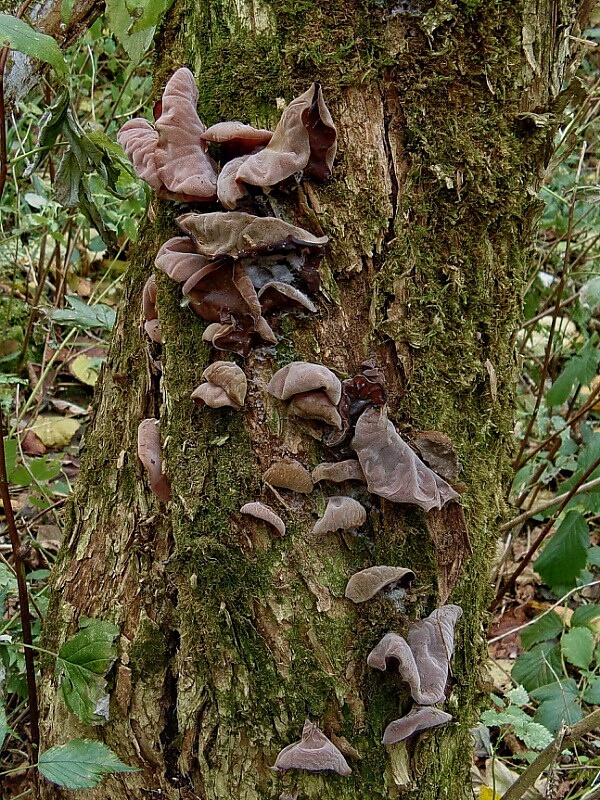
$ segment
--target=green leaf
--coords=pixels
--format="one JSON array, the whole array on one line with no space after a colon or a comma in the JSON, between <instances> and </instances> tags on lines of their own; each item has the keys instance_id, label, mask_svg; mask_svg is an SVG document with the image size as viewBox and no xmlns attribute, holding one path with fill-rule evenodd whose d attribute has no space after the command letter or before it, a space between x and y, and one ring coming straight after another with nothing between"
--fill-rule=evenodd
<instances>
[{"instance_id":1,"label":"green leaf","mask_svg":"<svg viewBox=\"0 0 600 800\"><path fill-rule=\"evenodd\" d=\"M129 29L129 35L149 28L157 26L166 12L173 5L173 0L130 0L130 3L126 0L126 4L134 20L135 20Z\"/></svg>"},{"instance_id":2,"label":"green leaf","mask_svg":"<svg viewBox=\"0 0 600 800\"><path fill-rule=\"evenodd\" d=\"M14 573L7 565L0 561L0 590L6 590L7 593L13 594L17 594L18 588L17 579Z\"/></svg>"},{"instance_id":3,"label":"green leaf","mask_svg":"<svg viewBox=\"0 0 600 800\"><path fill-rule=\"evenodd\" d=\"M594 650L594 638L591 630L586 627L577 627L564 634L561 639L561 651L567 661L577 667L584 669L588 668L592 661Z\"/></svg>"},{"instance_id":4,"label":"green leaf","mask_svg":"<svg viewBox=\"0 0 600 800\"><path fill-rule=\"evenodd\" d=\"M541 750L548 746L553 741L553 737L550 731L543 725L530 719L523 727L515 728L515 733L524 743L528 747L534 750Z\"/></svg>"},{"instance_id":5,"label":"green leaf","mask_svg":"<svg viewBox=\"0 0 600 800\"><path fill-rule=\"evenodd\" d=\"M528 704L530 700L529 696L527 692L523 686L518 686L510 690L506 691L505 695L513 704L520 707Z\"/></svg>"},{"instance_id":6,"label":"green leaf","mask_svg":"<svg viewBox=\"0 0 600 800\"><path fill-rule=\"evenodd\" d=\"M48 312L48 316L55 322L60 324L76 326L85 329L99 328L111 330L114 325L116 317L115 311L110 307L100 303L90 306L75 295L69 295L66 299L71 309L55 309Z\"/></svg>"},{"instance_id":7,"label":"green leaf","mask_svg":"<svg viewBox=\"0 0 600 800\"><path fill-rule=\"evenodd\" d=\"M570 624L572 628L583 626L590 627L594 621L600 617L600 605L594 604L587 605L581 605L574 611L571 617Z\"/></svg>"},{"instance_id":8,"label":"green leaf","mask_svg":"<svg viewBox=\"0 0 600 800\"><path fill-rule=\"evenodd\" d=\"M106 0L106 14L109 27L121 44L129 56L132 62L132 66L138 63L152 42L154 29L150 28L129 33L135 21L130 13L124 0Z\"/></svg>"},{"instance_id":9,"label":"green leaf","mask_svg":"<svg viewBox=\"0 0 600 800\"><path fill-rule=\"evenodd\" d=\"M562 667L558 646L550 642L544 642L533 646L531 650L517 657L511 673L514 680L523 686L529 693L542 686L555 682L562 673Z\"/></svg>"},{"instance_id":10,"label":"green leaf","mask_svg":"<svg viewBox=\"0 0 600 800\"><path fill-rule=\"evenodd\" d=\"M600 567L600 546L593 546L588 549L587 554L587 563L591 566Z\"/></svg>"},{"instance_id":11,"label":"green leaf","mask_svg":"<svg viewBox=\"0 0 600 800\"><path fill-rule=\"evenodd\" d=\"M108 695L106 691L106 681L104 677L116 659L117 652L113 643L120 629L111 623L99 620L87 620L85 617L82 623L85 627L62 645L57 658L57 671L62 671L61 691L66 704L85 724L103 724L108 718Z\"/></svg>"},{"instance_id":12,"label":"green leaf","mask_svg":"<svg viewBox=\"0 0 600 800\"><path fill-rule=\"evenodd\" d=\"M61 74L65 74L67 70L67 65L57 42L50 36L37 32L21 19L7 14L0 14L0 41L8 44L9 48L22 52L50 64Z\"/></svg>"},{"instance_id":13,"label":"green leaf","mask_svg":"<svg viewBox=\"0 0 600 800\"><path fill-rule=\"evenodd\" d=\"M138 770L123 763L109 747L101 742L90 740L72 740L66 744L52 747L40 755L38 762L38 769L47 780L59 786L70 789L77 789L94 788L99 784L104 775L114 773L137 772Z\"/></svg>"},{"instance_id":14,"label":"green leaf","mask_svg":"<svg viewBox=\"0 0 600 800\"><path fill-rule=\"evenodd\" d=\"M579 352L569 360L563 371L546 394L546 402L549 407L560 405L565 402L576 385L588 385L595 377L600 359L600 352L597 346L597 338L592 336Z\"/></svg>"},{"instance_id":15,"label":"green leaf","mask_svg":"<svg viewBox=\"0 0 600 800\"><path fill-rule=\"evenodd\" d=\"M15 470L17 455L17 443L16 439L12 439L4 438L3 442L4 446L5 462L6 472L10 482L11 474Z\"/></svg>"},{"instance_id":16,"label":"green leaf","mask_svg":"<svg viewBox=\"0 0 600 800\"><path fill-rule=\"evenodd\" d=\"M585 702L591 705L600 705L600 676L594 674L589 680L588 684L583 694L583 698Z\"/></svg>"},{"instance_id":17,"label":"green leaf","mask_svg":"<svg viewBox=\"0 0 600 800\"><path fill-rule=\"evenodd\" d=\"M589 543L589 527L581 513L575 510L571 510L566 514L554 535L535 562L534 567L544 582L552 588L572 588L577 585L576 578L587 563Z\"/></svg>"},{"instance_id":18,"label":"green leaf","mask_svg":"<svg viewBox=\"0 0 600 800\"><path fill-rule=\"evenodd\" d=\"M568 679L555 682L541 687L532 692L532 696L541 703L534 717L535 721L544 726L554 734L558 731L562 724L572 725L583 718L583 713L579 704L577 685L573 679Z\"/></svg>"},{"instance_id":19,"label":"green leaf","mask_svg":"<svg viewBox=\"0 0 600 800\"><path fill-rule=\"evenodd\" d=\"M62 130L69 104L69 94L65 91L61 91L57 95L52 104L46 108L40 120L40 124L38 136L35 150L40 151L35 154L33 159L28 165L24 172L24 177L30 177L36 168L40 166L49 154L49 150L56 142Z\"/></svg>"},{"instance_id":20,"label":"green leaf","mask_svg":"<svg viewBox=\"0 0 600 800\"><path fill-rule=\"evenodd\" d=\"M553 611L551 611L525 628L519 633L524 650L529 650L533 645L543 641L547 641L555 638L563 631L563 623L559 616Z\"/></svg>"},{"instance_id":21,"label":"green leaf","mask_svg":"<svg viewBox=\"0 0 600 800\"><path fill-rule=\"evenodd\" d=\"M51 459L47 457L41 457L37 458L32 458L29 462L29 470L38 483L43 483L53 479L60 474L62 467L61 462L56 459Z\"/></svg>"}]
</instances>

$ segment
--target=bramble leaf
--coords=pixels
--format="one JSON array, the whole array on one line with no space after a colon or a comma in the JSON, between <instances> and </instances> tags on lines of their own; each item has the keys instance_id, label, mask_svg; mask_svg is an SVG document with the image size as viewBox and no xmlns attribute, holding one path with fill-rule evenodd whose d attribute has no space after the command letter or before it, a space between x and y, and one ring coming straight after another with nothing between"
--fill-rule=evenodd
<instances>
[{"instance_id":1,"label":"bramble leaf","mask_svg":"<svg viewBox=\"0 0 600 800\"><path fill-rule=\"evenodd\" d=\"M50 748L40 755L38 762L38 769L47 780L59 786L70 789L77 789L94 788L99 784L104 775L112 773L137 772L138 770L123 763L108 746L100 742L92 740L73 740L63 745L58 745Z\"/></svg>"}]
</instances>

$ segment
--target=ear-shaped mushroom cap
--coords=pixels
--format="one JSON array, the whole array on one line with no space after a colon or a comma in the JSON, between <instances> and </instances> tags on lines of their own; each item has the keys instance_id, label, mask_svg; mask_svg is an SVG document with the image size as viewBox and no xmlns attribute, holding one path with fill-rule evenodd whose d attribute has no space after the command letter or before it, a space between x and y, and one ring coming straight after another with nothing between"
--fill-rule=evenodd
<instances>
[{"instance_id":1,"label":"ear-shaped mushroom cap","mask_svg":"<svg viewBox=\"0 0 600 800\"><path fill-rule=\"evenodd\" d=\"M162 339L156 306L156 301L157 289L154 275L151 275L144 286L142 297L142 309L145 320L144 329L151 340L157 343L161 343Z\"/></svg>"},{"instance_id":2,"label":"ear-shaped mushroom cap","mask_svg":"<svg viewBox=\"0 0 600 800\"><path fill-rule=\"evenodd\" d=\"M303 419L316 420L320 421L337 428L341 428L342 422L336 407L329 399L327 395L324 391L315 391L294 395L288 407L289 413Z\"/></svg>"},{"instance_id":3,"label":"ear-shaped mushroom cap","mask_svg":"<svg viewBox=\"0 0 600 800\"><path fill-rule=\"evenodd\" d=\"M362 413L356 424L354 437L350 445L356 452L367 481L369 491L394 502L415 504L428 511L432 508L441 509L445 503L460 496L452 487L424 464L401 438L388 418L385 409L369 408Z\"/></svg>"},{"instance_id":4,"label":"ear-shaped mushroom cap","mask_svg":"<svg viewBox=\"0 0 600 800\"><path fill-rule=\"evenodd\" d=\"M382 566L374 566L355 573L348 582L345 592L345 596L356 604L365 602L392 584L399 584L406 585L414 579L414 574L412 570L405 568Z\"/></svg>"},{"instance_id":5,"label":"ear-shaped mushroom cap","mask_svg":"<svg viewBox=\"0 0 600 800\"><path fill-rule=\"evenodd\" d=\"M193 75L188 68L179 68L166 84L162 97L161 113L155 124L159 136L155 151L155 157L159 177L168 190L184 196L187 200L203 200L208 201L216 199L217 170L215 165L206 152L206 145L200 138L205 129L198 116L196 109L198 92Z\"/></svg>"},{"instance_id":6,"label":"ear-shaped mushroom cap","mask_svg":"<svg viewBox=\"0 0 600 800\"><path fill-rule=\"evenodd\" d=\"M226 163L222 168L217 179L217 193L219 201L226 209L231 210L235 208L239 200L248 195L248 191L242 182L236 179L238 169L249 156L241 156Z\"/></svg>"},{"instance_id":7,"label":"ear-shaped mushroom cap","mask_svg":"<svg viewBox=\"0 0 600 800\"><path fill-rule=\"evenodd\" d=\"M412 624L409 629L406 640L397 633L387 633L366 659L369 666L385 671L388 659L395 658L399 663L399 671L403 679L409 684L413 698L418 704L431 705L443 701L450 663L454 648L454 631L456 623L462 615L462 609L455 605L446 605L434 611L427 619Z\"/></svg>"},{"instance_id":8,"label":"ear-shaped mushroom cap","mask_svg":"<svg viewBox=\"0 0 600 800\"><path fill-rule=\"evenodd\" d=\"M291 459L282 459L271 466L263 475L263 480L272 486L288 489L301 493L310 493L313 488L313 481L309 473L302 464L295 460Z\"/></svg>"},{"instance_id":9,"label":"ear-shaped mushroom cap","mask_svg":"<svg viewBox=\"0 0 600 800\"><path fill-rule=\"evenodd\" d=\"M219 323L210 323L205 329L202 337L204 341L212 343L213 338L216 334L217 336L225 326Z\"/></svg>"},{"instance_id":10,"label":"ear-shaped mushroom cap","mask_svg":"<svg viewBox=\"0 0 600 800\"><path fill-rule=\"evenodd\" d=\"M284 747L277 756L273 769L279 772L291 769L299 769L311 772L334 771L343 776L349 776L352 771L341 752L314 723L307 719L304 724L301 740Z\"/></svg>"},{"instance_id":11,"label":"ear-shaped mushroom cap","mask_svg":"<svg viewBox=\"0 0 600 800\"><path fill-rule=\"evenodd\" d=\"M169 482L162 470L162 453L158 420L153 418L149 418L142 421L138 427L138 456L147 472L151 490L161 501L166 503L172 499Z\"/></svg>"},{"instance_id":12,"label":"ear-shaped mushroom cap","mask_svg":"<svg viewBox=\"0 0 600 800\"><path fill-rule=\"evenodd\" d=\"M243 212L214 212L205 214L188 213L178 217L176 221L182 231L192 238L197 252L212 259L222 254L237 258L256 253L284 252L297 247L322 248L328 240L327 236L317 237L301 228L274 217L259 217Z\"/></svg>"},{"instance_id":13,"label":"ear-shaped mushroom cap","mask_svg":"<svg viewBox=\"0 0 600 800\"><path fill-rule=\"evenodd\" d=\"M142 118L134 118L125 123L117 134L117 140L133 164L136 174L157 192L164 187L159 176L155 158L155 150L158 139L158 133L148 121Z\"/></svg>"},{"instance_id":14,"label":"ear-shaped mushroom cap","mask_svg":"<svg viewBox=\"0 0 600 800\"><path fill-rule=\"evenodd\" d=\"M228 156L242 156L253 152L267 145L273 137L273 133L265 129L258 129L238 121L224 121L211 126L202 133L200 138L204 141L223 145Z\"/></svg>"},{"instance_id":15,"label":"ear-shaped mushroom cap","mask_svg":"<svg viewBox=\"0 0 600 800\"><path fill-rule=\"evenodd\" d=\"M357 480L366 483L366 479L358 461L354 459L349 459L338 462L325 462L317 466L312 473L312 478L315 483L325 480L338 483L348 480Z\"/></svg>"},{"instance_id":16,"label":"ear-shaped mushroom cap","mask_svg":"<svg viewBox=\"0 0 600 800\"><path fill-rule=\"evenodd\" d=\"M277 399L286 400L295 395L322 389L333 405L337 405L341 396L341 383L335 374L325 366L307 362L298 361L292 362L276 372L271 379L266 390Z\"/></svg>"},{"instance_id":17,"label":"ear-shaped mushroom cap","mask_svg":"<svg viewBox=\"0 0 600 800\"><path fill-rule=\"evenodd\" d=\"M404 740L416 733L426 729L436 727L450 722L453 719L451 715L439 709L429 706L423 706L421 707L415 707L405 716L397 720L392 721L386 728L383 736L382 743L386 745L390 745Z\"/></svg>"},{"instance_id":18,"label":"ear-shaped mushroom cap","mask_svg":"<svg viewBox=\"0 0 600 800\"><path fill-rule=\"evenodd\" d=\"M422 458L427 464L432 469L446 480L456 480L462 468L461 464L456 454L452 440L446 435L438 431L422 431L415 438L414 442L420 453Z\"/></svg>"},{"instance_id":19,"label":"ear-shaped mushroom cap","mask_svg":"<svg viewBox=\"0 0 600 800\"><path fill-rule=\"evenodd\" d=\"M320 534L340 530L353 530L362 526L366 521L366 511L360 503L352 498L343 496L334 496L329 499L324 515L315 524L313 528L313 533Z\"/></svg>"},{"instance_id":20,"label":"ear-shaped mushroom cap","mask_svg":"<svg viewBox=\"0 0 600 800\"><path fill-rule=\"evenodd\" d=\"M304 293L285 282L271 281L263 286L258 292L258 297L264 312L267 312L273 309L283 307L302 307L313 313L317 312L317 307Z\"/></svg>"},{"instance_id":21,"label":"ear-shaped mushroom cap","mask_svg":"<svg viewBox=\"0 0 600 800\"><path fill-rule=\"evenodd\" d=\"M196 402L204 403L214 408L229 406L237 410L242 409L247 391L247 379L242 369L232 362L218 361L209 365L204 371L202 376L207 382L196 388L190 397Z\"/></svg>"},{"instance_id":22,"label":"ear-shaped mushroom cap","mask_svg":"<svg viewBox=\"0 0 600 800\"><path fill-rule=\"evenodd\" d=\"M322 180L330 176L336 151L337 134L331 115L325 104L320 85L315 82L306 92L293 100L285 109L272 137L267 147L251 157L238 171L238 178L250 184L262 187L274 186L302 169L308 177L314 177Z\"/></svg>"},{"instance_id":23,"label":"ear-shaped mushroom cap","mask_svg":"<svg viewBox=\"0 0 600 800\"><path fill-rule=\"evenodd\" d=\"M195 252L193 244L188 236L182 237L173 237L162 245L155 259L155 264L158 269L164 272L176 282L184 283L208 263L207 259Z\"/></svg>"},{"instance_id":24,"label":"ear-shaped mushroom cap","mask_svg":"<svg viewBox=\"0 0 600 800\"><path fill-rule=\"evenodd\" d=\"M271 525L277 530L280 536L285 535L286 529L285 525L279 516L268 506L260 502L252 502L244 505L239 511L243 514L250 515Z\"/></svg>"}]
</instances>

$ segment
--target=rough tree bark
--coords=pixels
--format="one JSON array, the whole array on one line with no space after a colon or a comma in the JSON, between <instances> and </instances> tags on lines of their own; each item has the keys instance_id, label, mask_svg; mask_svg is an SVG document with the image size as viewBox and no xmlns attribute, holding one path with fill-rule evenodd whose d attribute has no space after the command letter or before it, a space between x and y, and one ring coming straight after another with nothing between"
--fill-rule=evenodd
<instances>
[{"instance_id":1,"label":"rough tree bark","mask_svg":"<svg viewBox=\"0 0 600 800\"><path fill-rule=\"evenodd\" d=\"M587 6L566 0L400 2L210 0L175 4L158 44L156 90L182 63L191 66L200 88L200 115L207 124L233 118L272 127L278 98L290 99L320 79L341 138L333 180L324 186L304 182L287 195L273 194L280 211L309 230L330 236L318 317L280 319L276 352L243 363L251 385L244 412L199 410L189 398L212 354L201 338L203 325L179 304L179 288L159 274L159 308L163 333L162 378L153 366L140 318L140 293L161 242L175 234L173 204L157 203L132 256L126 292L88 431L80 480L68 513L67 536L55 569L44 645L55 652L83 615L114 621L121 629L108 724L86 729L63 707L49 663L42 686L43 747L77 736L99 736L142 772L108 779L86 797L115 800L154 797L253 800L299 789L301 798L464 798L469 794L470 736L480 697L479 669L485 653L483 629L490 590L487 576L509 468L516 364L514 346L538 205L535 199L573 60L570 36L580 33ZM275 369L294 359L318 361L350 376L367 357L375 357L387 377L390 415L410 439L417 430L434 429L450 435L462 463L462 500L470 541L442 514L433 525L421 510L370 498L366 537L311 536L323 492L277 500L261 484L261 472L284 453L316 465L325 452L264 390ZM379 743L385 724L411 706L407 690L365 666L366 655L387 630L405 630L410 619L425 617L438 603L439 580L464 560L450 599L464 608L446 705L456 721L407 745L386 748ZM280 748L298 738L306 716L356 750L352 776L289 774L281 777L268 770ZM417 573L414 596L403 614L381 600L356 608L342 597L350 574L372 564L408 565ZM162 508L149 492L136 457L136 425L147 416L160 416L174 501ZM276 505L288 522L288 535L280 539L238 515L241 504L262 497ZM65 798L70 794L44 785L42 798Z\"/></svg>"}]
</instances>

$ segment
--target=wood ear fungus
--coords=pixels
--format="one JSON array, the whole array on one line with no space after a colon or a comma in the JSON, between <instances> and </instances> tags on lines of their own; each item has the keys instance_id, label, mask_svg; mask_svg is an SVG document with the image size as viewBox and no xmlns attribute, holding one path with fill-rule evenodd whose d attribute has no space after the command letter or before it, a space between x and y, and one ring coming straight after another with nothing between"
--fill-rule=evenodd
<instances>
[{"instance_id":1,"label":"wood ear fungus","mask_svg":"<svg viewBox=\"0 0 600 800\"><path fill-rule=\"evenodd\" d=\"M365 602L371 599L377 594L394 585L407 586L415 577L413 571L406 568L383 566L374 566L355 573L348 582L345 592L345 596L357 604Z\"/></svg>"},{"instance_id":2,"label":"wood ear fungus","mask_svg":"<svg viewBox=\"0 0 600 800\"><path fill-rule=\"evenodd\" d=\"M242 369L232 362L218 361L209 365L201 375L207 381L195 389L191 396L196 403L205 404L213 408L218 408L226 406L239 410L243 407L247 390L247 379Z\"/></svg>"},{"instance_id":3,"label":"wood ear fungus","mask_svg":"<svg viewBox=\"0 0 600 800\"><path fill-rule=\"evenodd\" d=\"M325 735L314 723L307 719L304 725L301 739L283 748L277 756L273 769L278 772L282 772L292 769L298 769L313 772L333 771L343 776L349 776L352 771L342 753Z\"/></svg>"},{"instance_id":4,"label":"wood ear fungus","mask_svg":"<svg viewBox=\"0 0 600 800\"><path fill-rule=\"evenodd\" d=\"M267 523L274 527L278 532L280 536L284 536L286 531L285 525L279 516L268 506L260 502L252 502L244 505L239 511L243 514L250 515Z\"/></svg>"},{"instance_id":5,"label":"wood ear fungus","mask_svg":"<svg viewBox=\"0 0 600 800\"><path fill-rule=\"evenodd\" d=\"M352 498L343 496L334 496L329 499L324 515L315 524L313 528L313 533L317 534L321 534L338 530L354 530L362 526L366 521L366 511L360 503Z\"/></svg>"},{"instance_id":6,"label":"wood ear fungus","mask_svg":"<svg viewBox=\"0 0 600 800\"><path fill-rule=\"evenodd\" d=\"M169 481L162 471L162 452L158 419L149 418L142 421L138 427L138 442L137 446L138 456L147 472L151 490L164 503L169 502L172 498Z\"/></svg>"}]
</instances>

